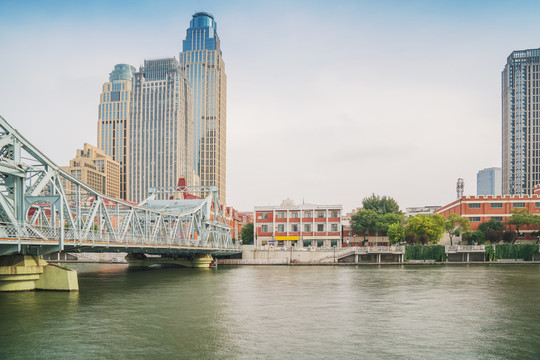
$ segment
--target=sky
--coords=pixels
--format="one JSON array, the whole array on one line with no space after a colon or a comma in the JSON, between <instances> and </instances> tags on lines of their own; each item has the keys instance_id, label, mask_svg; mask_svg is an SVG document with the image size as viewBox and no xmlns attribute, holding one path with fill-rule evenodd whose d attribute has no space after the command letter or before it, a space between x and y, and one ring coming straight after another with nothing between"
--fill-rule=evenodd
<instances>
[{"instance_id":1,"label":"sky","mask_svg":"<svg viewBox=\"0 0 540 360\"><path fill-rule=\"evenodd\" d=\"M362 199L372 194L392 196L404 211L407 207L447 204L456 198L456 179L464 178L466 195L476 195L476 174L481 169L501 166L501 72L511 51L540 47L539 1L315 1L186 1L178 0L88 1L40 1L0 0L0 115L58 165L66 165L85 142L96 145L99 96L115 64L126 63L138 68L146 58L178 56L191 16L200 10L214 14L227 74L227 205L246 212L255 206L280 205L283 199L323 205L342 205L345 211L361 206Z\"/></svg>"}]
</instances>

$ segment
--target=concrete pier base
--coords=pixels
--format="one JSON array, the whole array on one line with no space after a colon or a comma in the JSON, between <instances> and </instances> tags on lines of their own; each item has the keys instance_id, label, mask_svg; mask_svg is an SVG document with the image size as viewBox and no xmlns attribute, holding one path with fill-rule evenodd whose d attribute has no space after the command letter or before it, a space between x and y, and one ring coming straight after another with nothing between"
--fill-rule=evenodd
<instances>
[{"instance_id":1,"label":"concrete pier base","mask_svg":"<svg viewBox=\"0 0 540 360\"><path fill-rule=\"evenodd\" d=\"M198 268L208 268L213 259L211 255L205 254L198 254L193 257L148 257L144 254L128 254L126 257L129 267L147 267L153 265L171 265L183 267Z\"/></svg>"},{"instance_id":2,"label":"concrete pier base","mask_svg":"<svg viewBox=\"0 0 540 360\"><path fill-rule=\"evenodd\" d=\"M21 255L7 255L5 256L0 256L0 291L19 291L42 290L51 290L74 291L78 290L78 280L76 271L48 263L39 256Z\"/></svg>"}]
</instances>

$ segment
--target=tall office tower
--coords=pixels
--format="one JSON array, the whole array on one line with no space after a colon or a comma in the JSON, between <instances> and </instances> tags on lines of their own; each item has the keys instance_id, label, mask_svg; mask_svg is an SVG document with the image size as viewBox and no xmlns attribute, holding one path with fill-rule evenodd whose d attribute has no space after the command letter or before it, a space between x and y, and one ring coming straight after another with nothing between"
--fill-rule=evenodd
<instances>
[{"instance_id":1,"label":"tall office tower","mask_svg":"<svg viewBox=\"0 0 540 360\"><path fill-rule=\"evenodd\" d=\"M126 200L128 191L127 174L127 141L132 79L136 71L135 67L125 64L118 64L110 74L109 78L109 82L104 83L102 93L100 97L98 128L98 147L114 160L120 164L120 179L119 177L120 198Z\"/></svg>"},{"instance_id":2,"label":"tall office tower","mask_svg":"<svg viewBox=\"0 0 540 360\"><path fill-rule=\"evenodd\" d=\"M144 60L144 66L135 74L133 82L129 133L128 152L129 156L128 167L128 181L129 185L128 200L138 203L145 199L152 188L171 188L175 187L180 177L186 177L188 185L197 185L197 180L193 167L193 128L192 105L192 90L179 67L178 61L174 58Z\"/></svg>"},{"instance_id":3,"label":"tall office tower","mask_svg":"<svg viewBox=\"0 0 540 360\"><path fill-rule=\"evenodd\" d=\"M540 182L540 49L513 51L507 59L507 63L502 73L502 188L503 194L533 194L533 186Z\"/></svg>"},{"instance_id":4,"label":"tall office tower","mask_svg":"<svg viewBox=\"0 0 540 360\"><path fill-rule=\"evenodd\" d=\"M183 42L183 49L179 56L180 65L193 89L194 145L194 165L196 173L200 175L201 186L217 186L220 204L226 204L226 82L225 67L220 46L220 40L217 33L217 26L212 15L204 12L194 14L187 31L186 38Z\"/></svg>"},{"instance_id":5,"label":"tall office tower","mask_svg":"<svg viewBox=\"0 0 540 360\"><path fill-rule=\"evenodd\" d=\"M501 182L502 176L501 168L494 167L481 170L477 174L477 196L486 195L502 195L502 186Z\"/></svg>"}]
</instances>

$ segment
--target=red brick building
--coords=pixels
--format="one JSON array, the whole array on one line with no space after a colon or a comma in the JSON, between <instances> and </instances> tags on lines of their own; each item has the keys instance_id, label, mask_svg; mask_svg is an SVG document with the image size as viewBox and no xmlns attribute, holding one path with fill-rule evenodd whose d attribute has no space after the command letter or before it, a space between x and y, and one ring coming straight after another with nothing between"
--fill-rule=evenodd
<instances>
[{"instance_id":1,"label":"red brick building","mask_svg":"<svg viewBox=\"0 0 540 360\"><path fill-rule=\"evenodd\" d=\"M533 195L527 195L465 196L449 204L438 209L434 212L447 217L450 213L455 213L470 220L471 230L478 230L480 224L491 220L495 220L505 222L512 214L512 210L519 209L526 209L529 213L540 215L540 185L535 186ZM536 227L525 227L520 229L520 232L529 233L539 229ZM515 228L507 228L510 230Z\"/></svg>"}]
</instances>

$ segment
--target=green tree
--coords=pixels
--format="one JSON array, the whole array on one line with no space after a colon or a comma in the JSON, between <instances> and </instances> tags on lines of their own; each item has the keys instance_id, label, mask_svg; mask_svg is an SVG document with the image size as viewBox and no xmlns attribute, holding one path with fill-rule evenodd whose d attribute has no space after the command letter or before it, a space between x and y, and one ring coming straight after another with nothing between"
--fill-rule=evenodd
<instances>
[{"instance_id":1,"label":"green tree","mask_svg":"<svg viewBox=\"0 0 540 360\"><path fill-rule=\"evenodd\" d=\"M445 220L443 216L439 214L434 214L428 215L420 214L409 219L408 224L406 229L406 233L415 234L419 240L423 243L429 242L433 243L437 243L441 238L445 230Z\"/></svg>"},{"instance_id":2,"label":"green tree","mask_svg":"<svg viewBox=\"0 0 540 360\"><path fill-rule=\"evenodd\" d=\"M463 233L463 240L469 244L469 245L478 244L482 244L484 243L486 238L486 234L482 231L481 230L477 230L475 231L467 231Z\"/></svg>"},{"instance_id":3,"label":"green tree","mask_svg":"<svg viewBox=\"0 0 540 360\"><path fill-rule=\"evenodd\" d=\"M398 243L405 241L405 228L403 224L399 222L394 223L389 225L387 234L388 234L389 241L391 244Z\"/></svg>"},{"instance_id":4,"label":"green tree","mask_svg":"<svg viewBox=\"0 0 540 360\"><path fill-rule=\"evenodd\" d=\"M504 226L503 222L497 220L491 219L490 221L479 224L479 231L483 232L485 236L483 238L491 243L497 243L503 239Z\"/></svg>"},{"instance_id":5,"label":"green tree","mask_svg":"<svg viewBox=\"0 0 540 360\"><path fill-rule=\"evenodd\" d=\"M379 215L373 210L366 209L362 209L353 215L351 219L351 228L355 233L360 234L366 234L370 231L376 231L376 225L379 218Z\"/></svg>"},{"instance_id":6,"label":"green tree","mask_svg":"<svg viewBox=\"0 0 540 360\"><path fill-rule=\"evenodd\" d=\"M445 230L448 234L450 239L451 245L453 245L453 236L459 236L464 231L468 230L470 226L470 222L469 219L460 216L457 214L453 213L448 215L449 216L445 219L444 226Z\"/></svg>"},{"instance_id":7,"label":"green tree","mask_svg":"<svg viewBox=\"0 0 540 360\"><path fill-rule=\"evenodd\" d=\"M375 224L375 231L379 234L386 236L390 225L398 223L402 223L404 219L404 216L400 214L396 213L385 213L387 214L379 215Z\"/></svg>"},{"instance_id":8,"label":"green tree","mask_svg":"<svg viewBox=\"0 0 540 360\"><path fill-rule=\"evenodd\" d=\"M397 203L393 198L385 196L380 196L373 194L371 196L367 197L362 200L363 208L365 210L372 210L381 215L390 213L394 213L401 214L401 212Z\"/></svg>"},{"instance_id":9,"label":"green tree","mask_svg":"<svg viewBox=\"0 0 540 360\"><path fill-rule=\"evenodd\" d=\"M540 217L534 214L530 214L526 208L521 209L514 209L511 211L512 215L506 222L507 226L508 225L514 226L517 234L516 240L520 235L519 228L529 225L535 225L539 224ZM513 243L515 242L515 238L512 242Z\"/></svg>"},{"instance_id":10,"label":"green tree","mask_svg":"<svg viewBox=\"0 0 540 360\"><path fill-rule=\"evenodd\" d=\"M487 222L481 223L479 226L479 230L480 230L486 233L490 231L504 231L504 224L503 222L496 220L492 219Z\"/></svg>"},{"instance_id":11,"label":"green tree","mask_svg":"<svg viewBox=\"0 0 540 360\"><path fill-rule=\"evenodd\" d=\"M254 235L254 224L252 223L247 223L247 224L243 226L241 231L242 243L244 245L248 245L253 243Z\"/></svg>"},{"instance_id":12,"label":"green tree","mask_svg":"<svg viewBox=\"0 0 540 360\"><path fill-rule=\"evenodd\" d=\"M508 243L514 243L518 236L516 232L514 231L504 231L503 236L503 242Z\"/></svg>"}]
</instances>

